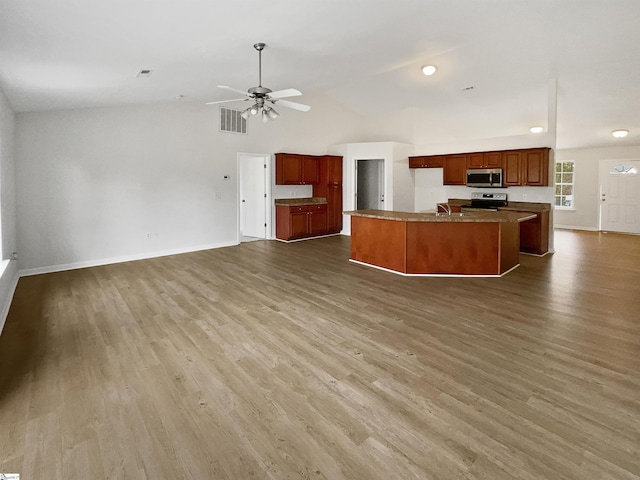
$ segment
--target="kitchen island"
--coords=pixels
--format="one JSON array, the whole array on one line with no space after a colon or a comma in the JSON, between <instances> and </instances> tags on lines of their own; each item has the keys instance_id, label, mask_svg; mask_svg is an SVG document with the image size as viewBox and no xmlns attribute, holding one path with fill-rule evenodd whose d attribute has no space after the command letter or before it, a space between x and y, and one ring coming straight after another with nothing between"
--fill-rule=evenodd
<instances>
[{"instance_id":1,"label":"kitchen island","mask_svg":"<svg viewBox=\"0 0 640 480\"><path fill-rule=\"evenodd\" d=\"M516 212L495 212L491 211L444 215L376 210L358 210L343 212L351 217L351 261L407 275L470 276L500 276L519 266L519 222L535 218L535 214Z\"/></svg>"}]
</instances>

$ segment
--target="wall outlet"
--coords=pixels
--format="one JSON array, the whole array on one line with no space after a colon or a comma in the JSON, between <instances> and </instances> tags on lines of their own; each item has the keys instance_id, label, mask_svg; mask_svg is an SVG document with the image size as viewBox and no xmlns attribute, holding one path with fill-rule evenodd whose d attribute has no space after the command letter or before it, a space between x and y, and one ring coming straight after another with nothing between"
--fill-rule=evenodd
<instances>
[{"instance_id":1,"label":"wall outlet","mask_svg":"<svg viewBox=\"0 0 640 480\"><path fill-rule=\"evenodd\" d=\"M527 194L522 194L522 199L525 200L527 199Z\"/></svg>"},{"instance_id":2,"label":"wall outlet","mask_svg":"<svg viewBox=\"0 0 640 480\"><path fill-rule=\"evenodd\" d=\"M151 232L146 232L145 236L147 240L151 239Z\"/></svg>"},{"instance_id":3,"label":"wall outlet","mask_svg":"<svg viewBox=\"0 0 640 480\"><path fill-rule=\"evenodd\" d=\"M12 252L11 256L11 260L18 260L18 252Z\"/></svg>"}]
</instances>

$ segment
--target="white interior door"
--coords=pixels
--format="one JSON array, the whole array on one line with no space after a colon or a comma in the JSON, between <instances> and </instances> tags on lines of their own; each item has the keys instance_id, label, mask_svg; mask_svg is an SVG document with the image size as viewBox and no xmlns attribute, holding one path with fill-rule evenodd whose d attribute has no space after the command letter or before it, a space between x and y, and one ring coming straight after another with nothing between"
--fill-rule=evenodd
<instances>
[{"instance_id":1,"label":"white interior door","mask_svg":"<svg viewBox=\"0 0 640 480\"><path fill-rule=\"evenodd\" d=\"M640 234L640 160L625 161L615 160L601 160L599 167L600 193L600 230L608 231Z\"/></svg>"},{"instance_id":2,"label":"white interior door","mask_svg":"<svg viewBox=\"0 0 640 480\"><path fill-rule=\"evenodd\" d=\"M356 202L356 210L367 209L384 209L384 159L358 159L356 162L356 186L355 190Z\"/></svg>"},{"instance_id":3,"label":"white interior door","mask_svg":"<svg viewBox=\"0 0 640 480\"><path fill-rule=\"evenodd\" d=\"M245 155L240 155L238 159L239 163L240 227L240 233L241 237L266 238L267 194L267 172L266 165L268 160L268 156Z\"/></svg>"}]
</instances>

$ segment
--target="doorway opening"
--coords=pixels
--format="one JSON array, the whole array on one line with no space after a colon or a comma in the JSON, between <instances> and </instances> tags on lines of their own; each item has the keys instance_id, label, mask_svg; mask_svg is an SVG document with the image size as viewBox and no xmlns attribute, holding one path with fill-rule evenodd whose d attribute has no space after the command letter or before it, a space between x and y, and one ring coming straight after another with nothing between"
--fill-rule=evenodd
<instances>
[{"instance_id":1,"label":"doorway opening","mask_svg":"<svg viewBox=\"0 0 640 480\"><path fill-rule=\"evenodd\" d=\"M355 189L355 202L356 210L369 209L375 209L384 210L384 159L357 159L355 163L355 176L356 180Z\"/></svg>"},{"instance_id":2,"label":"doorway opening","mask_svg":"<svg viewBox=\"0 0 640 480\"><path fill-rule=\"evenodd\" d=\"M599 167L600 213L599 230L604 231L640 234L640 160L600 160Z\"/></svg>"},{"instance_id":3,"label":"doorway opening","mask_svg":"<svg viewBox=\"0 0 640 480\"><path fill-rule=\"evenodd\" d=\"M238 153L238 160L239 227L239 243L267 239L268 225L270 217L268 208L270 193L268 189L268 178L270 155L266 154L250 154Z\"/></svg>"}]
</instances>

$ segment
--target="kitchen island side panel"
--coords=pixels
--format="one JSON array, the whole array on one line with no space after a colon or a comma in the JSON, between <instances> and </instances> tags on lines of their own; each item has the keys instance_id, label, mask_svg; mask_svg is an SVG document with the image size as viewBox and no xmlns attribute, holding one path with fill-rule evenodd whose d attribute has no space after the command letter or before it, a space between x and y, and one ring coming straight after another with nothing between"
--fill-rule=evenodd
<instances>
[{"instance_id":1,"label":"kitchen island side panel","mask_svg":"<svg viewBox=\"0 0 640 480\"><path fill-rule=\"evenodd\" d=\"M499 271L501 274L505 272L519 264L520 236L520 223L500 223L500 269Z\"/></svg>"},{"instance_id":2,"label":"kitchen island side panel","mask_svg":"<svg viewBox=\"0 0 640 480\"><path fill-rule=\"evenodd\" d=\"M407 224L407 273L414 274L422 274L426 273L437 274L484 275L495 275L501 273L499 256L500 248L500 224L483 222L457 223L411 222Z\"/></svg>"},{"instance_id":3,"label":"kitchen island side panel","mask_svg":"<svg viewBox=\"0 0 640 480\"><path fill-rule=\"evenodd\" d=\"M406 234L407 222L363 217L351 216L351 259L357 261L400 272L406 274Z\"/></svg>"}]
</instances>

